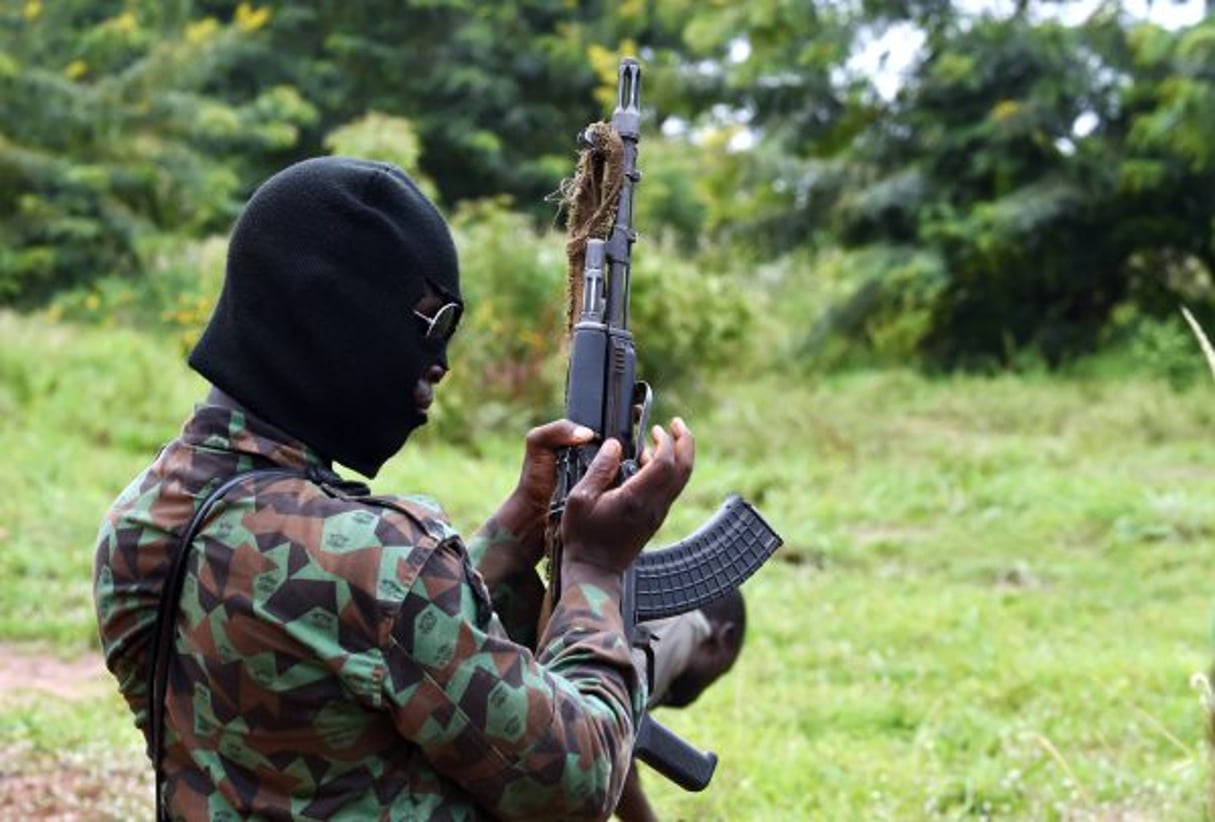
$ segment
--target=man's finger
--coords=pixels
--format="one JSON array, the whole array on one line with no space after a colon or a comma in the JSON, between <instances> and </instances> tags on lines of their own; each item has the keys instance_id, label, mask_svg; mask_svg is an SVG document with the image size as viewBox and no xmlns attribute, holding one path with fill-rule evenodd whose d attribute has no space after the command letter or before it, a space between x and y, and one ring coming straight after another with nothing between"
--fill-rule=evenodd
<instances>
[{"instance_id":1,"label":"man's finger","mask_svg":"<svg viewBox=\"0 0 1215 822\"><path fill-rule=\"evenodd\" d=\"M672 422L671 429L674 439L675 461L678 466L690 475L695 455L695 439L690 429L681 418L675 417Z\"/></svg>"},{"instance_id":2,"label":"man's finger","mask_svg":"<svg viewBox=\"0 0 1215 822\"><path fill-rule=\"evenodd\" d=\"M644 466L653 458L653 451L651 447L645 446L639 456L637 461L639 466Z\"/></svg>"},{"instance_id":3,"label":"man's finger","mask_svg":"<svg viewBox=\"0 0 1215 822\"><path fill-rule=\"evenodd\" d=\"M526 441L529 447L544 449L553 449L566 446L579 445L587 443L593 440L595 435L593 430L566 419L561 419L533 428L527 435Z\"/></svg>"},{"instance_id":4,"label":"man's finger","mask_svg":"<svg viewBox=\"0 0 1215 822\"><path fill-rule=\"evenodd\" d=\"M651 455L651 460L670 460L673 456L674 444L671 435L664 429L660 426L656 425L651 428L651 438L653 442L653 452Z\"/></svg>"},{"instance_id":5,"label":"man's finger","mask_svg":"<svg viewBox=\"0 0 1215 822\"><path fill-rule=\"evenodd\" d=\"M571 496L597 496L610 487L614 481L620 468L622 449L620 442L613 438L604 442L589 466L585 474L571 491Z\"/></svg>"},{"instance_id":6,"label":"man's finger","mask_svg":"<svg viewBox=\"0 0 1215 822\"><path fill-rule=\"evenodd\" d=\"M655 447L648 449L649 455L640 469L628 482L642 495L665 493L664 488L669 485L674 472L675 462L674 444L669 434L659 426L654 426L651 431Z\"/></svg>"}]
</instances>

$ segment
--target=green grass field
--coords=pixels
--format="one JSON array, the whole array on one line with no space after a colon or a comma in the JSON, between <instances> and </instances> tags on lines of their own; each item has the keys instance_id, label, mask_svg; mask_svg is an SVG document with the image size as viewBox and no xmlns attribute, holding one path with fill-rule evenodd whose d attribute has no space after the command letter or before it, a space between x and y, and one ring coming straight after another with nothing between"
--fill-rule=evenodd
<instances>
[{"instance_id":1,"label":"green grass field","mask_svg":"<svg viewBox=\"0 0 1215 822\"><path fill-rule=\"evenodd\" d=\"M697 526L731 490L747 494L787 540L777 557L745 586L750 623L744 653L736 669L689 711L664 711L659 718L722 759L714 783L702 794L683 794L647 771L643 777L663 817L691 819L1201 819L1208 815L1205 714L1190 678L1212 661L1210 563L1215 527L1215 386L1201 383L1182 393L1149 376L1089 378L1014 377L929 379L902 372L878 372L810 381L767 376L721 385L715 402L681 410L698 437L698 464L692 483L659 537L666 542ZM49 654L68 659L95 652L90 592L93 534L107 503L175 431L201 388L172 346L121 331L66 328L0 313L0 641L10 655ZM101 686L70 699L0 694L0 763L6 775L71 772L93 818L120 818L132 811L111 793L139 782L140 743L114 690ZM514 483L521 451L517 437L487 436L474 456L421 436L383 471L376 489L424 491L440 498L462 530L476 527ZM109 778L119 762L127 779Z\"/></svg>"}]
</instances>

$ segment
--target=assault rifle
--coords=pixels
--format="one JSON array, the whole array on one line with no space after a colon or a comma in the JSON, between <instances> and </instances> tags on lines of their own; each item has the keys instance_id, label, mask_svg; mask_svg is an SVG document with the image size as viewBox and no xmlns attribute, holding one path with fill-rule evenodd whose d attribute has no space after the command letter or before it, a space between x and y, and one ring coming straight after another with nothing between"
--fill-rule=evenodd
<instances>
[{"instance_id":1,"label":"assault rifle","mask_svg":"<svg viewBox=\"0 0 1215 822\"><path fill-rule=\"evenodd\" d=\"M613 222L606 238L590 238L586 242L580 314L571 331L566 398L566 417L597 432L597 444L614 437L623 445L622 479L636 472L653 396L650 385L636 380L636 352L629 322L631 248L636 238L633 223L633 192L641 177L636 165L640 130L640 65L627 57L619 66L618 103L610 123L622 146L623 174ZM642 552L626 574L622 610L631 643L646 653L649 682L653 682L653 655L641 623L692 611L739 587L781 546L781 539L751 505L738 496L731 496L699 530L672 546ZM715 753L699 751L646 714L639 726L634 747L634 755L686 790L699 791L710 783L717 761ZM560 457L558 483L552 506L550 525L558 524L568 494L586 472L599 444L567 448ZM553 585L559 597L558 562L552 563ZM581 136L584 142L592 138L590 128Z\"/></svg>"}]
</instances>

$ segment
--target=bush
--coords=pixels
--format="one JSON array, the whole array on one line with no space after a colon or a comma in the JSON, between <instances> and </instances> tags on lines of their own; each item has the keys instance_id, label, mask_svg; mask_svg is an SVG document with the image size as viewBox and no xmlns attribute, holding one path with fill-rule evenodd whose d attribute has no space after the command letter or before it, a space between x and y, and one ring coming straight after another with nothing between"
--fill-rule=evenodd
<instances>
[{"instance_id":1,"label":"bush","mask_svg":"<svg viewBox=\"0 0 1215 822\"><path fill-rule=\"evenodd\" d=\"M554 231L536 231L528 216L512 211L504 200L467 204L452 216L452 229L459 251L467 313L451 348L452 369L433 414L433 429L444 438L469 443L483 430L518 430L562 414L566 371L565 320L566 266L564 236ZM632 323L638 337L639 374L668 396L679 387L690 387L711 372L748 359L744 343L754 318L753 302L728 274L710 272L670 248L639 244L633 280ZM50 309L51 318L108 326L127 326L171 335L182 358L200 336L222 287L227 240L218 236L199 241L162 237L141 246L144 276L138 279L112 276L57 296Z\"/></svg>"},{"instance_id":2,"label":"bush","mask_svg":"<svg viewBox=\"0 0 1215 822\"><path fill-rule=\"evenodd\" d=\"M196 241L163 235L143 242L141 249L143 277L137 278L116 275L101 278L87 286L59 293L50 304L51 318L113 327L126 326L158 332L169 332L176 340L178 349L184 355L196 342L209 317L222 285L227 241L222 237L213 237Z\"/></svg>"},{"instance_id":3,"label":"bush","mask_svg":"<svg viewBox=\"0 0 1215 822\"><path fill-rule=\"evenodd\" d=\"M452 226L460 256L461 284L467 310L449 356L453 366L433 415L434 427L446 437L470 442L476 431L510 426L518 428L559 412L564 373L559 357L565 322L563 237L538 235L527 217L510 211L505 201L484 201L463 206L452 218Z\"/></svg>"},{"instance_id":4,"label":"bush","mask_svg":"<svg viewBox=\"0 0 1215 822\"><path fill-rule=\"evenodd\" d=\"M638 343L639 374L645 379L665 388L699 383L707 374L746 364L750 359L748 351L749 329L753 326L757 289L750 293L739 285L746 272L717 273L695 258L689 259L670 246L637 246L632 281L631 321Z\"/></svg>"},{"instance_id":5,"label":"bush","mask_svg":"<svg viewBox=\"0 0 1215 822\"><path fill-rule=\"evenodd\" d=\"M1147 314L1129 305L1124 305L1115 312L1102 344L1101 353L1072 364L1067 370L1080 375L1118 379L1131 374L1149 375L1168 382L1173 389L1183 391L1198 385L1205 388L1209 383L1210 371L1200 344L1183 318L1179 306L1172 316L1159 318Z\"/></svg>"},{"instance_id":6,"label":"bush","mask_svg":"<svg viewBox=\"0 0 1215 822\"><path fill-rule=\"evenodd\" d=\"M833 250L814 260L806 275L822 282L817 288L826 305L801 340L798 353L803 364L830 369L852 365L905 364L919 360L922 345L932 329L933 312L946 279L942 259L932 251L906 247L881 245L848 251Z\"/></svg>"}]
</instances>

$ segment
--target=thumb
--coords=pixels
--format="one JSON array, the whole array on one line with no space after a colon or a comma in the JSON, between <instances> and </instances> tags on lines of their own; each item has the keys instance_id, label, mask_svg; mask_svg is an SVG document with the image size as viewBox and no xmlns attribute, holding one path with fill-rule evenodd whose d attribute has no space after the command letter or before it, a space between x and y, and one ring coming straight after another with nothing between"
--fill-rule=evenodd
<instances>
[{"instance_id":1,"label":"thumb","mask_svg":"<svg viewBox=\"0 0 1215 822\"><path fill-rule=\"evenodd\" d=\"M582 494L597 495L608 489L614 481L619 471L622 454L622 447L618 440L613 438L605 441L598 451L588 468L586 473L576 485L574 491Z\"/></svg>"}]
</instances>

